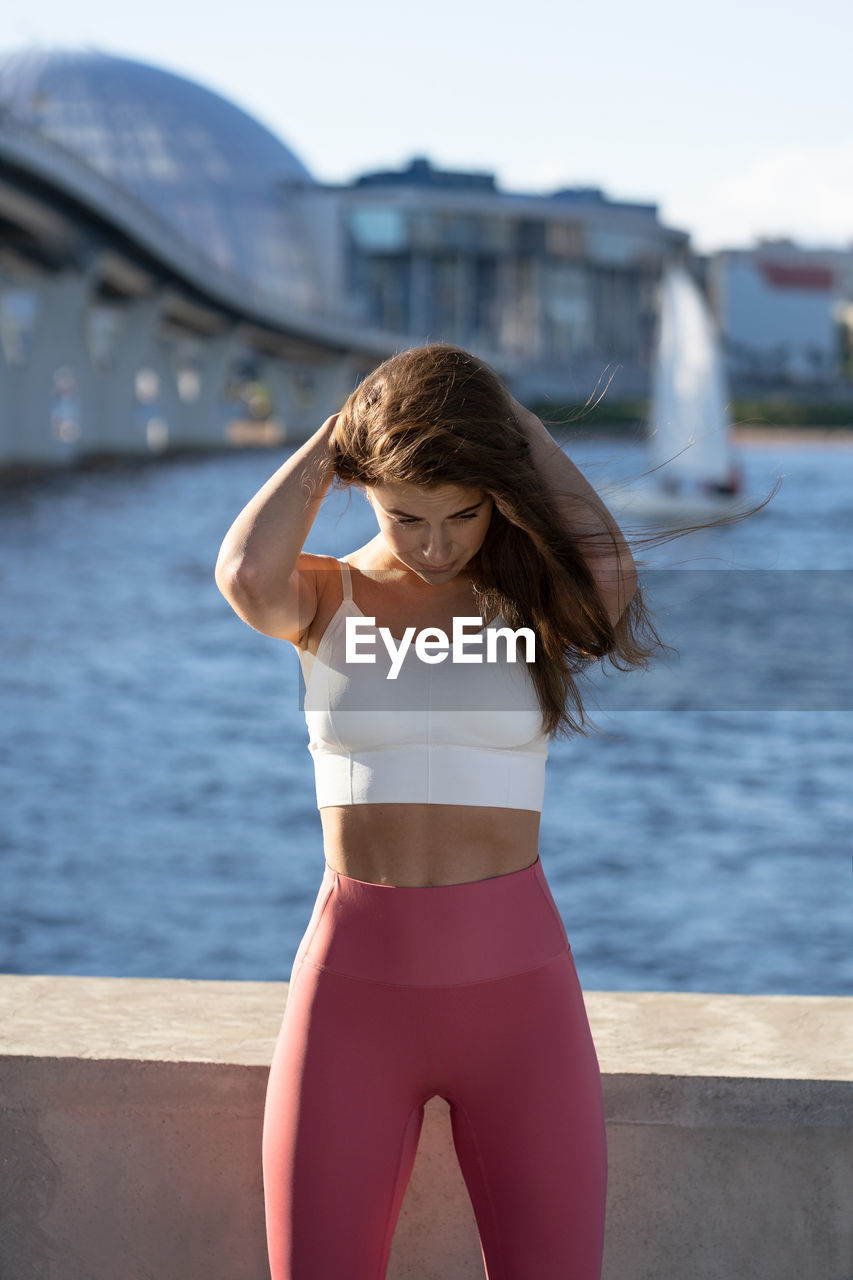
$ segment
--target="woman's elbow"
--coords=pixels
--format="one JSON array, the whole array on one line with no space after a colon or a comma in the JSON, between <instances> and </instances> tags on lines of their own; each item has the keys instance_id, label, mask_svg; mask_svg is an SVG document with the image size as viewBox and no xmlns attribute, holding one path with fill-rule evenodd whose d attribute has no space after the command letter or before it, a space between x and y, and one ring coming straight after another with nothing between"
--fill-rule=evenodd
<instances>
[{"instance_id":1,"label":"woman's elbow","mask_svg":"<svg viewBox=\"0 0 853 1280\"><path fill-rule=\"evenodd\" d=\"M245 605L257 596L258 588L258 574L248 559L243 555L224 546L217 559L214 574L216 584L220 592L232 606Z\"/></svg>"},{"instance_id":2,"label":"woman's elbow","mask_svg":"<svg viewBox=\"0 0 853 1280\"><path fill-rule=\"evenodd\" d=\"M633 599L637 592L639 587L639 580L636 568L632 560L630 567L625 570L622 577L622 596L623 600L622 613L626 609Z\"/></svg>"},{"instance_id":3,"label":"woman's elbow","mask_svg":"<svg viewBox=\"0 0 853 1280\"><path fill-rule=\"evenodd\" d=\"M639 584L636 569L631 561L629 566L621 565L607 573L596 575L596 585L599 596L612 626L616 626L628 608L638 589Z\"/></svg>"}]
</instances>

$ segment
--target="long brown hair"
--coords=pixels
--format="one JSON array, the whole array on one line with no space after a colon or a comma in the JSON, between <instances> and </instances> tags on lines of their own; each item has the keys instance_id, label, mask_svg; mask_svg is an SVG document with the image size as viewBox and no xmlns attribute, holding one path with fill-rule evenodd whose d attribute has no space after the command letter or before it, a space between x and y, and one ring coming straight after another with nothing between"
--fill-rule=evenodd
<instances>
[{"instance_id":1,"label":"long brown hair","mask_svg":"<svg viewBox=\"0 0 853 1280\"><path fill-rule=\"evenodd\" d=\"M638 588L616 625L611 622L583 553L583 539L568 530L531 460L529 443L515 416L509 395L498 375L474 355L450 344L437 343L401 352L383 363L354 390L340 411L333 435L336 480L339 486L401 484L429 487L447 484L482 490L493 498L494 507L484 543L468 567L484 618L502 615L511 627L530 626L537 637L536 661L527 665L541 706L544 732L552 735L588 731L578 678L591 664L605 658L621 671L648 666L653 655L665 649ZM638 540L653 543L690 531L683 527ZM743 518L751 510L690 528Z\"/></svg>"}]
</instances>

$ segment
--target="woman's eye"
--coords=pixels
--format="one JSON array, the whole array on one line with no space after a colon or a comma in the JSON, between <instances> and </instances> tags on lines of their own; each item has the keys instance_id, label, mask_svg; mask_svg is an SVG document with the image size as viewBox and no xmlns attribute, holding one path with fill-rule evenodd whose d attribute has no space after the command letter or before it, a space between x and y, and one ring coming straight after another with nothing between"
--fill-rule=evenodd
<instances>
[{"instance_id":1,"label":"woman's eye","mask_svg":"<svg viewBox=\"0 0 853 1280\"><path fill-rule=\"evenodd\" d=\"M409 525L420 522L418 518L393 518L393 522L398 525ZM470 520L476 518L477 512L472 513L462 514L451 518L458 520Z\"/></svg>"}]
</instances>

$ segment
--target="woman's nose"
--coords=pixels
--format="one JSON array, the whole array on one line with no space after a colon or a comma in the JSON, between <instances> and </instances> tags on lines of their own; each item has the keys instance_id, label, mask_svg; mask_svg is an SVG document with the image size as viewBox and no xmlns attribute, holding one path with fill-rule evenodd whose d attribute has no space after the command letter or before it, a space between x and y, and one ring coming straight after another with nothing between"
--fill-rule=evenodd
<instances>
[{"instance_id":1,"label":"woman's nose","mask_svg":"<svg viewBox=\"0 0 853 1280\"><path fill-rule=\"evenodd\" d=\"M423 547L423 554L425 558L440 564L444 563L447 558L451 541L449 535L442 531L429 531Z\"/></svg>"}]
</instances>

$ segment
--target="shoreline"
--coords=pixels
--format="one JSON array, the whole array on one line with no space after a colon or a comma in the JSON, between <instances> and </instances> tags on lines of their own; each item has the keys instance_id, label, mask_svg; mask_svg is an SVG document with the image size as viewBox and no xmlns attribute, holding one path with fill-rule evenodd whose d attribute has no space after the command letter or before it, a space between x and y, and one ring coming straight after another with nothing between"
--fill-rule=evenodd
<instances>
[{"instance_id":1,"label":"shoreline","mask_svg":"<svg viewBox=\"0 0 853 1280\"><path fill-rule=\"evenodd\" d=\"M763 427L744 424L733 426L732 436L735 443L763 444L773 445L786 444L798 445L809 444L853 445L853 428L845 427L795 427L773 426Z\"/></svg>"},{"instance_id":2,"label":"shoreline","mask_svg":"<svg viewBox=\"0 0 853 1280\"><path fill-rule=\"evenodd\" d=\"M812 427L772 425L763 426L745 424L732 426L731 439L735 445L798 446L813 444L823 446L846 447L853 445L853 427ZM571 434L564 430L555 432L556 437L583 438L612 442L619 440L642 445L645 440L642 426L638 424L632 429L626 429L622 423L609 425L597 424L586 431L577 431Z\"/></svg>"},{"instance_id":3,"label":"shoreline","mask_svg":"<svg viewBox=\"0 0 853 1280\"><path fill-rule=\"evenodd\" d=\"M166 449L157 453L125 452L84 455L69 462L0 463L0 489L42 480L60 478L89 471L142 468L159 463L179 463L184 461L291 447L296 448L302 441L295 439L291 441L229 444L207 447ZM732 426L731 436L733 443L772 447L814 445L842 448L853 447L853 427L840 426L812 427L743 424ZM597 440L603 442L626 441L637 445L644 442L642 425L638 423L628 429L624 423L597 423L585 429L578 429L574 423L569 431L564 424L550 422L550 427L558 438Z\"/></svg>"}]
</instances>

